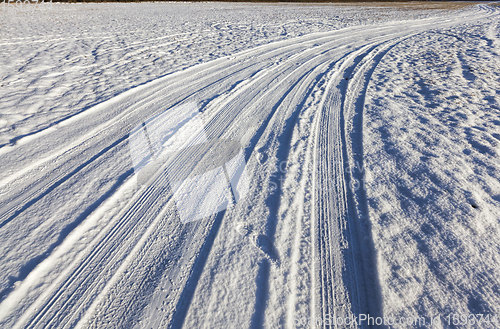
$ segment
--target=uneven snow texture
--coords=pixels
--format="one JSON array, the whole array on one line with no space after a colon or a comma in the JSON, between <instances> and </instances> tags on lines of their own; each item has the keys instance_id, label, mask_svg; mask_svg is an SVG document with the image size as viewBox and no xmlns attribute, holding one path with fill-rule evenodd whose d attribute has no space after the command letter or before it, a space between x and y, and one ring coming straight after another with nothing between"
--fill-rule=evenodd
<instances>
[{"instance_id":1,"label":"uneven snow texture","mask_svg":"<svg viewBox=\"0 0 500 329\"><path fill-rule=\"evenodd\" d=\"M29 134L86 109L132 87L181 69L273 41L302 35L313 32L334 30L342 27L408 18L420 18L437 15L440 11L406 11L398 9L345 7L316 5L297 6L291 5L279 5L204 3L77 4L65 4L55 3L50 6L24 7L18 9L2 4L0 8L0 24L2 31L0 38L0 118L0 145L14 141L17 136Z\"/></svg>"},{"instance_id":2,"label":"uneven snow texture","mask_svg":"<svg viewBox=\"0 0 500 329\"><path fill-rule=\"evenodd\" d=\"M365 118L364 143L368 202L378 257L384 304L384 313L407 318L418 314L429 319L437 315L456 314L499 314L500 306L498 279L500 275L498 246L500 211L500 24L496 20L488 25L471 24L441 31L429 31L404 40L389 52L375 70L369 87ZM462 327L494 327L493 323L485 323L481 326L470 324Z\"/></svg>"},{"instance_id":3,"label":"uneven snow texture","mask_svg":"<svg viewBox=\"0 0 500 329\"><path fill-rule=\"evenodd\" d=\"M499 10L483 4L458 10L419 10L321 5L201 3L131 3L127 4L66 4L0 11L0 237L0 326L15 327L135 327L196 328L248 327L329 328L326 317L355 315L367 311L388 316L432 318L437 315L480 313L499 315L498 248L500 201ZM176 150L144 170L144 178L133 173L162 146L183 142L199 119L210 143L199 143L187 152ZM241 200L229 191L235 165L221 173L217 160L245 162L246 184L236 184ZM188 197L206 202L221 212L209 215L193 206ZM204 216L203 220L181 220L182 209L189 218L193 209ZM227 141L236 142L231 149L238 157L224 159ZM175 114L182 104L196 104L192 112ZM170 188L185 184L175 199ZM492 322L468 327L498 328ZM133 147L141 129L145 136ZM453 328L440 320L436 327ZM194 177L212 170L217 174Z\"/></svg>"}]
</instances>

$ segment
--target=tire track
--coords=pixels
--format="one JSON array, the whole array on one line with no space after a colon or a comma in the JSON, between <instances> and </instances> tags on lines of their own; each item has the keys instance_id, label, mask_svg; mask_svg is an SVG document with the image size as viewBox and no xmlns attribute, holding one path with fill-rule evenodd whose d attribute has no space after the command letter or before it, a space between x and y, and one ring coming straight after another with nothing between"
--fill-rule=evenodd
<instances>
[{"instance_id":1,"label":"tire track","mask_svg":"<svg viewBox=\"0 0 500 329\"><path fill-rule=\"evenodd\" d=\"M139 200L134 204L145 204L144 200ZM44 312L42 311L38 313L38 317L40 317L42 316ZM122 233L123 234L117 235L120 236L122 238L126 237L126 234ZM110 234L106 237L108 238L113 237L113 235L112 233L108 233ZM59 296L59 294L56 294L55 297ZM49 306L53 303L52 302L48 304ZM295 60L295 56L291 58ZM121 227L118 224L117 228ZM98 248L94 249L97 250L101 250ZM87 279L88 279L92 276L88 276ZM180 162L186 162L182 160L181 160ZM133 227L129 230L131 230L135 227ZM66 288L65 291L67 290ZM61 291L63 290L58 290ZM130 217L132 217L131 215ZM74 275L73 277L75 277Z\"/></svg>"},{"instance_id":2,"label":"tire track","mask_svg":"<svg viewBox=\"0 0 500 329\"><path fill-rule=\"evenodd\" d=\"M114 131L131 126L142 117L131 115L147 108L149 114L158 113L165 104L173 105L199 97L206 100L204 110L210 119L207 127L215 137L235 134L230 127L242 125L247 118L256 116L260 123L244 152L247 161L256 149L260 154L267 150L278 161L289 161L292 135L299 122L301 110L327 73L335 71L329 79L323 100L324 108L318 113L313 133L318 151L313 160L317 167L313 182L314 186L315 214L313 228L316 238L314 242L315 268L320 271L312 294L323 317L338 309L341 314L371 312L378 304L367 287L375 284L366 280L370 252L361 241L358 220L363 216L359 206L365 196L348 188L349 172L362 153L360 113L371 74L378 63L400 37L409 33L395 30L393 24L365 33L362 28L304 38L302 44L289 44L287 52L279 47L283 42L240 54L236 62L228 66L220 61L203 67L212 75L197 82L197 90L186 95L182 86L204 74L202 69L194 72L195 77L175 78L170 81L165 77L128 95L132 97L119 103L126 115L115 121L112 115L104 115L106 126L99 126L84 139L79 139L68 149L62 148L58 156L76 157L86 142L90 151L101 133L108 146L65 175L65 167L41 194L23 192L24 200L13 198L12 205L3 214L8 220L1 223L0 230L43 198L51 194L74 175L108 151L122 144L127 135L117 139L102 129L113 127ZM224 213L209 220L209 225L183 226L174 221L174 206L168 194L162 189L169 184L165 172L177 163L189 163L185 155L177 154L134 197L124 210L91 242L90 253L83 253L73 261L72 265L28 310L21 309L22 318L15 319L15 314L3 319L17 322L17 326L73 326L109 292L110 281L118 282L122 265L134 261L145 243L157 238L154 228L163 227L180 234L195 236L200 239L194 246L189 246L173 236L170 251L163 254L166 259L180 246L189 247L194 254L178 261L190 269L178 279L182 290L173 293L171 300L175 305L169 318L171 326L183 325L205 264L219 229L229 215ZM283 191L279 189L267 196L269 213L262 234L267 240L259 245L267 256L261 262L258 278L263 287L258 294L252 321L255 326L266 323L266 308L261 306L269 301L269 291L275 283L271 277L280 266L280 254L274 251ZM114 202L116 188L91 209L98 210L107 202ZM42 265L66 239L60 239L37 264ZM354 135L349 135L352 107L356 113ZM175 95L157 100L158 95L173 86ZM293 296L284 314L293 319ZM282 177L270 171L267 180L277 183ZM194 156L202 159L207 150L199 147ZM414 29L428 29L433 22L427 21ZM59 159L55 157L38 162L37 166ZM20 280L35 276L37 267ZM195 167L186 167L179 172L185 174ZM220 69L231 71L220 77ZM42 284L42 281L31 281L26 284ZM361 88L361 96L353 97ZM79 163L69 163L67 169ZM82 221L92 214L82 216ZM37 167L24 169L29 172ZM16 300L8 300L12 306ZM106 106L98 110L105 112Z\"/></svg>"},{"instance_id":3,"label":"tire track","mask_svg":"<svg viewBox=\"0 0 500 329\"><path fill-rule=\"evenodd\" d=\"M323 129L318 141L318 166L316 191L317 219L316 246L320 261L317 266L320 270L319 299L321 319L319 325L323 327L337 327L331 323L331 319L348 319L364 314L380 316L382 311L378 309L380 302L377 279L373 274L376 268L374 259L368 257L373 254L370 237L370 229L365 227L362 233L358 232L360 217L355 208L353 192L350 185L351 180L349 173L355 164L349 157L347 149L348 138L345 125L346 100L358 93L351 87L361 74L360 67L364 67L366 63L375 66L390 49L403 40L399 36L380 43L366 46L351 56L338 69L342 73L332 80L324 101L326 108L319 124ZM358 327L353 323L350 327ZM338 282L345 283L340 286ZM357 145L361 142L356 140Z\"/></svg>"},{"instance_id":4,"label":"tire track","mask_svg":"<svg viewBox=\"0 0 500 329\"><path fill-rule=\"evenodd\" d=\"M254 318L257 319L261 319L261 321L263 317L262 316L254 315L253 319ZM263 272L264 274L268 271L263 270L265 271L262 271L258 272L262 274ZM261 297L262 298L263 298L262 296L265 296L265 294L261 294ZM263 276L261 275L260 275L261 277Z\"/></svg>"}]
</instances>

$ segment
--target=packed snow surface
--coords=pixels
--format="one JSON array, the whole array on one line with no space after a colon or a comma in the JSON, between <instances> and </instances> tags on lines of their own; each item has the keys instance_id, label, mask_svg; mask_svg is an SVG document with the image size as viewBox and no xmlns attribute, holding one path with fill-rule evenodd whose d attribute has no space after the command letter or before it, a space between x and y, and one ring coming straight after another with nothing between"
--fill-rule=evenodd
<instances>
[{"instance_id":1,"label":"packed snow surface","mask_svg":"<svg viewBox=\"0 0 500 329\"><path fill-rule=\"evenodd\" d=\"M402 7L273 4L165 3L14 5L3 3L0 10L0 314L1 328L182 328L368 328L367 315L386 321L389 328L498 328L500 305L499 233L500 225L500 13L497 6L477 5L428 10Z\"/></svg>"}]
</instances>

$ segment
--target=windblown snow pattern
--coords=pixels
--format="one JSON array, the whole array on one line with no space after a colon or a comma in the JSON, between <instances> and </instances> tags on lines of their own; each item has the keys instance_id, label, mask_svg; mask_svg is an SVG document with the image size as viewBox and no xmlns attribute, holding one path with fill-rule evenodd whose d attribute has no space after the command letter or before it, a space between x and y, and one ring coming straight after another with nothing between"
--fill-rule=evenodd
<instances>
[{"instance_id":1,"label":"windblown snow pattern","mask_svg":"<svg viewBox=\"0 0 500 329\"><path fill-rule=\"evenodd\" d=\"M500 130L500 7L482 4L440 9L410 9L400 6L301 4L163 3L0 5L0 324L6 328L369 328L365 315L391 321L385 328L499 328Z\"/></svg>"}]
</instances>

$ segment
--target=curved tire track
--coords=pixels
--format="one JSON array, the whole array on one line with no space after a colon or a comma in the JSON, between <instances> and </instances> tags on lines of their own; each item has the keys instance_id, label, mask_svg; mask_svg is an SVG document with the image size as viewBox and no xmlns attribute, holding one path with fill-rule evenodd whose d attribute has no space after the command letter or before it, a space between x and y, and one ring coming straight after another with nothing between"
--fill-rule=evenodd
<instances>
[{"instance_id":1,"label":"curved tire track","mask_svg":"<svg viewBox=\"0 0 500 329\"><path fill-rule=\"evenodd\" d=\"M317 151L309 160L313 169L313 217L310 224L313 235L311 263L313 269L311 322L314 326L316 312L324 319L330 315L344 316L363 313L381 314L376 278L370 280L369 268L373 267L373 248L363 235L368 233L363 191L353 191L349 186L351 169L362 161L361 129L364 91L378 62L401 38L438 26L438 21L424 20L414 24L412 31L402 31L393 23L367 30L363 27L301 37L300 42L282 41L237 54L229 64L223 59L154 81L98 106L81 117L76 116L63 124L61 133L96 115L79 130L91 127L91 132L74 141L58 141L56 155L45 157L35 148L43 142L36 138L3 150L4 163L16 163L19 150L32 148L38 160L34 166L25 161L23 173L30 173L49 164L62 162L59 175L38 174L20 183L5 177L2 181L12 188L9 203L2 205L1 230L9 229L28 208L36 206L37 202L57 192L58 187L70 183L76 174L108 151L120 145L127 136L119 133L144 119L144 110L150 116L190 99L203 99L203 107L209 119L207 127L218 137L234 135L234 127L244 127L248 118L256 118L258 123L245 150L246 159L263 152L279 161L292 162L290 142L309 98L322 92L321 105L307 117L315 123L305 127L311 130L307 140L308 150ZM75 247L65 237L53 245L26 275L19 276L20 285L10 287L6 298L1 303L0 324L19 327L73 326L77 324L104 324L92 312L105 305L123 316L113 321L132 323L142 316L140 309L128 314L124 306L148 303L148 294L167 277L176 279L168 293L169 308L162 324L174 326L184 324L192 297L197 292L197 283L211 251L219 227L233 215L222 213L201 224L182 225L177 219L171 197L163 188L168 185L165 169L176 163L186 163L190 160L179 154L158 172L85 248L81 250L62 272L58 268L47 278L36 275L50 273L58 250ZM276 228L286 191L279 189L266 197L269 211L262 233L278 251L278 255L267 254L261 263L265 268L258 275L265 289L259 294L260 302L268 303L269 290L277 285L272 276L281 271L279 262L271 261L280 256L280 246L275 245L282 232ZM139 278L150 278L138 294L126 292L127 270ZM118 192L101 199L80 221L88 220L107 204L116 202ZM165 229L172 234L164 251L151 248ZM266 308L256 305L253 324L266 324ZM293 324L295 300L291 297L286 313L288 326ZM152 276L136 265L141 261L157 270ZM59 137L57 130L40 133L39 137L50 136L52 141ZM266 175L268 181L279 180L271 166ZM39 297L28 288L38 286L45 288ZM289 281L297 288L296 270ZM81 152L87 152L87 162L81 163ZM185 84L191 84L194 90L185 93ZM126 148L121 148L120 157L126 159ZM439 24L456 24L456 20L450 19ZM481 12L466 19L474 20L481 16ZM197 155L202 158L205 150L199 148ZM38 189L42 184L49 187L40 193ZM166 267L166 261L174 256L174 260ZM295 254L299 253L297 245L292 245ZM323 320L321 327L330 327ZM495 11L483 15L496 15Z\"/></svg>"}]
</instances>

